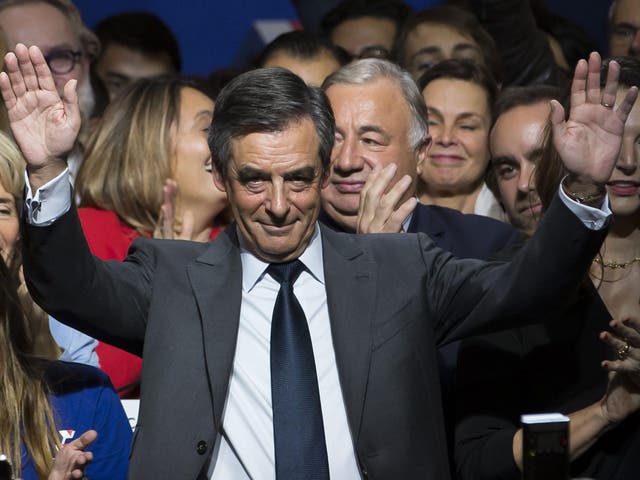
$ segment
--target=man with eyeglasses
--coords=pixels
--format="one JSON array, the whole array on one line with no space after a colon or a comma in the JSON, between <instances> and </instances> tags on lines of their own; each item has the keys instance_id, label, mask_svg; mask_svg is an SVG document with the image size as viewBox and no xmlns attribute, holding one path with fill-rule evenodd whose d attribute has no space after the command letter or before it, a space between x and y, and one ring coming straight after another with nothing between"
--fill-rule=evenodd
<instances>
[{"instance_id":1,"label":"man with eyeglasses","mask_svg":"<svg viewBox=\"0 0 640 480\"><path fill-rule=\"evenodd\" d=\"M91 115L95 102L90 82L89 69L90 60L98 54L99 42L97 38L82 22L80 13L70 0L2 0L0 4L0 27L5 34L9 50L13 50L17 43L38 46L42 51L51 71L59 94L63 95L63 87L71 79L77 80L77 88L83 120L87 120ZM81 157L76 150L68 159L70 169L73 178L79 167Z\"/></svg>"},{"instance_id":2,"label":"man with eyeglasses","mask_svg":"<svg viewBox=\"0 0 640 480\"><path fill-rule=\"evenodd\" d=\"M611 7L610 24L609 47L610 56L640 56L640 15L640 3L636 0L614 0Z\"/></svg>"}]
</instances>

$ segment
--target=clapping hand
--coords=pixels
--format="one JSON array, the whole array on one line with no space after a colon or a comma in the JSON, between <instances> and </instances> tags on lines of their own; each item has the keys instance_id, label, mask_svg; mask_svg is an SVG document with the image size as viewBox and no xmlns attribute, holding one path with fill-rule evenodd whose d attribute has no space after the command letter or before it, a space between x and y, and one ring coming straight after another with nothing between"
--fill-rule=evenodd
<instances>
[{"instance_id":1,"label":"clapping hand","mask_svg":"<svg viewBox=\"0 0 640 480\"><path fill-rule=\"evenodd\" d=\"M602 402L603 413L610 423L618 423L632 413L640 409L640 321L636 319L626 319L622 321L614 320L610 324L614 332L602 332L599 337L614 349L615 355L614 360L607 360L602 362L602 366L609 371L609 383L607 392Z\"/></svg>"},{"instance_id":2,"label":"clapping hand","mask_svg":"<svg viewBox=\"0 0 640 480\"><path fill-rule=\"evenodd\" d=\"M92 444L97 437L97 432L93 430L88 430L75 440L62 446L55 458L52 470L48 477L48 480L64 480L81 479L84 475L84 471L89 463L93 460L93 453L83 451Z\"/></svg>"},{"instance_id":3,"label":"clapping hand","mask_svg":"<svg viewBox=\"0 0 640 480\"><path fill-rule=\"evenodd\" d=\"M8 53L5 57L5 72L0 72L0 90L7 109L10 126L27 162L32 188L37 188L59 174L66 167L63 157L72 149L80 128L81 120L76 89L77 80L69 80L65 86L62 99L58 94L52 75L40 49L35 46L28 48L22 44L17 44L14 52Z\"/></svg>"},{"instance_id":4,"label":"clapping hand","mask_svg":"<svg viewBox=\"0 0 640 480\"><path fill-rule=\"evenodd\" d=\"M632 87L618 107L614 107L617 92L620 67L614 60L609 63L605 88L600 88L600 77L601 59L599 54L592 52L588 61L580 60L576 67L571 88L569 119L565 121L565 112L560 103L554 100L551 103L551 119L553 131L554 146L560 155L566 168L579 183L596 185L602 187L611 175L619 153L624 125L638 95L638 88Z\"/></svg>"}]
</instances>

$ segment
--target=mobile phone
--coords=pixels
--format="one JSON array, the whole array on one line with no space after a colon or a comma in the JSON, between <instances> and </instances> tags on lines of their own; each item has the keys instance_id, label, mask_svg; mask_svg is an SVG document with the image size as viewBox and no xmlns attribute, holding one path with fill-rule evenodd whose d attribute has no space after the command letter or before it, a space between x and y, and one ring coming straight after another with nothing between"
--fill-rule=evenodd
<instances>
[{"instance_id":1,"label":"mobile phone","mask_svg":"<svg viewBox=\"0 0 640 480\"><path fill-rule=\"evenodd\" d=\"M570 476L569 465L569 417L558 413L548 413L545 414L522 415L521 420L523 428L523 480L569 480Z\"/></svg>"}]
</instances>

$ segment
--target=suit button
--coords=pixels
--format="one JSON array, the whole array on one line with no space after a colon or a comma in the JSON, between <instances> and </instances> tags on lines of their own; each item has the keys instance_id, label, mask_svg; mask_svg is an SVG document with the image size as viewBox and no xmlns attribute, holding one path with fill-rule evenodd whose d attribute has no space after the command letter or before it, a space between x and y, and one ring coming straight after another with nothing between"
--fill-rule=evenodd
<instances>
[{"instance_id":1,"label":"suit button","mask_svg":"<svg viewBox=\"0 0 640 480\"><path fill-rule=\"evenodd\" d=\"M207 444L206 442L201 440L197 444L196 450L198 454L202 455L206 453L207 449Z\"/></svg>"}]
</instances>

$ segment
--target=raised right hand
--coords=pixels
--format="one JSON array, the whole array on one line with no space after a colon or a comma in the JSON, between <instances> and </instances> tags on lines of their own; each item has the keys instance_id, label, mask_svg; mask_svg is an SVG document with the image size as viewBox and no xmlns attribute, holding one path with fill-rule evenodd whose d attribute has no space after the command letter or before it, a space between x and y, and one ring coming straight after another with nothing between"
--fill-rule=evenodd
<instances>
[{"instance_id":1,"label":"raised right hand","mask_svg":"<svg viewBox=\"0 0 640 480\"><path fill-rule=\"evenodd\" d=\"M62 100L56 89L52 75L40 49L35 46L28 48L22 44L17 44L14 52L8 53L5 57L5 72L0 73L0 90L8 112L8 116L13 134L25 157L30 173L42 170L57 170L64 167L64 157L72 148L79 132L81 120L76 89L77 80L70 80L65 86Z\"/></svg>"}]
</instances>

